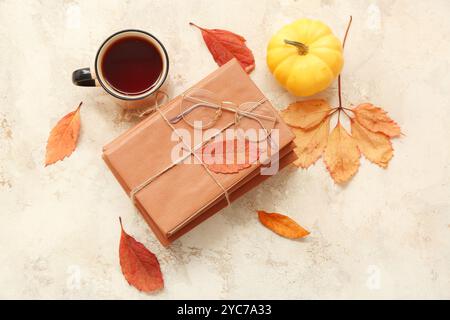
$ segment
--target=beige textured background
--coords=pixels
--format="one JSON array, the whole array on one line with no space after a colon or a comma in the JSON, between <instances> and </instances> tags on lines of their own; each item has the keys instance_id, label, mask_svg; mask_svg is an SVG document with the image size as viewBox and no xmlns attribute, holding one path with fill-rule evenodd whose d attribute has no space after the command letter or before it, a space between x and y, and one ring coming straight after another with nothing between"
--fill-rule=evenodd
<instances>
[{"instance_id":1,"label":"beige textured background","mask_svg":"<svg viewBox=\"0 0 450 320\"><path fill-rule=\"evenodd\" d=\"M450 74L450 2L446 0L348 1L325 0L229 1L16 1L0 0L0 7L0 144L0 253L0 298L392 298L450 298ZM345 187L334 186L321 161L307 171L287 169L206 222L167 249L161 247L138 215L100 158L101 146L133 124L124 119L119 108L109 102L99 89L74 87L70 79L73 70L90 64L99 45L110 33L126 28L140 28L156 34L167 47L171 61L169 83L172 96L179 93L216 68L197 30L187 25L190 20L204 26L229 29L245 36L256 57L256 70L250 75L279 109L295 100L275 83L265 64L265 46L270 36L284 24L300 17L317 18L327 22L341 37L350 14L355 18L346 50L346 64L343 77L344 99L347 104L370 101L384 107L401 126L406 136L394 141L395 155L388 170L383 170L363 160L358 175ZM158 295L143 295L128 285L121 274L118 261L119 215L123 218L126 229L159 256L167 287ZM82 110L82 130L77 150L69 159L47 168L43 165L46 140L50 129L61 116L74 109L81 99L84 103ZM282 212L290 215L313 232L306 241L288 241L273 234L260 225L255 214L256 209ZM336 103L336 85L322 95Z\"/></svg>"}]
</instances>

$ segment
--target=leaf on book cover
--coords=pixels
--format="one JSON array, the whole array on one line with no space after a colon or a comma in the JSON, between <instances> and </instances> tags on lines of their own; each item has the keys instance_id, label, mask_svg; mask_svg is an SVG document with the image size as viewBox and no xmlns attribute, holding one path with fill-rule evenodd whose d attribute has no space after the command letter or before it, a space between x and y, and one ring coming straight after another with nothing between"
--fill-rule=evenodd
<instances>
[{"instance_id":1,"label":"leaf on book cover","mask_svg":"<svg viewBox=\"0 0 450 320\"><path fill-rule=\"evenodd\" d=\"M313 128L320 124L328 115L332 109L331 108L327 101L321 99L319 100L309 100L296 102L291 104L285 109L281 111L281 115L284 120L289 126L297 128L305 129L305 130Z\"/></svg>"},{"instance_id":2,"label":"leaf on book cover","mask_svg":"<svg viewBox=\"0 0 450 320\"><path fill-rule=\"evenodd\" d=\"M354 112L356 120L363 126L367 129L373 132L377 132L382 133L391 138L400 136L401 130L397 123L391 119L383 109L375 106L369 103L364 103L351 110Z\"/></svg>"},{"instance_id":3,"label":"leaf on book cover","mask_svg":"<svg viewBox=\"0 0 450 320\"><path fill-rule=\"evenodd\" d=\"M359 167L360 152L357 146L356 142L352 136L351 137L339 122L329 136L323 159L330 174L336 183L345 183L356 173Z\"/></svg>"},{"instance_id":4,"label":"leaf on book cover","mask_svg":"<svg viewBox=\"0 0 450 320\"><path fill-rule=\"evenodd\" d=\"M248 139L236 138L232 140L216 139L202 147L202 160L212 172L218 173L229 174L237 173L242 170L248 168L259 159L259 155L258 144L250 142Z\"/></svg>"},{"instance_id":5,"label":"leaf on book cover","mask_svg":"<svg viewBox=\"0 0 450 320\"><path fill-rule=\"evenodd\" d=\"M367 159L383 168L387 168L389 162L393 156L393 150L391 142L389 137L384 134L371 131L361 125L357 119L351 121L351 131L352 135L356 142L360 151Z\"/></svg>"},{"instance_id":6,"label":"leaf on book cover","mask_svg":"<svg viewBox=\"0 0 450 320\"><path fill-rule=\"evenodd\" d=\"M124 231L121 219L119 217L121 228L121 236L119 250L120 263L123 274L128 283L143 292L151 292L162 289L164 285L163 277L161 272L159 263L157 257L145 247L142 243L138 242Z\"/></svg>"},{"instance_id":7,"label":"leaf on book cover","mask_svg":"<svg viewBox=\"0 0 450 320\"><path fill-rule=\"evenodd\" d=\"M80 127L80 108L82 104L81 102L77 109L69 113L59 120L55 127L51 131L47 142L46 153L45 166L52 164L69 156L70 156L75 149L79 135Z\"/></svg>"},{"instance_id":8,"label":"leaf on book cover","mask_svg":"<svg viewBox=\"0 0 450 320\"><path fill-rule=\"evenodd\" d=\"M191 22L190 25L194 26L200 30L206 45L213 57L216 63L220 66L234 58L237 59L244 70L249 74L255 67L255 60L252 52L245 44L246 40L241 36L226 30L216 29L208 29L200 27Z\"/></svg>"},{"instance_id":9,"label":"leaf on book cover","mask_svg":"<svg viewBox=\"0 0 450 320\"><path fill-rule=\"evenodd\" d=\"M262 210L258 211L258 216L261 223L266 227L276 233L282 236L287 238L294 239L302 238L307 236L311 233L305 229L293 220L285 215L277 213L268 213Z\"/></svg>"}]
</instances>

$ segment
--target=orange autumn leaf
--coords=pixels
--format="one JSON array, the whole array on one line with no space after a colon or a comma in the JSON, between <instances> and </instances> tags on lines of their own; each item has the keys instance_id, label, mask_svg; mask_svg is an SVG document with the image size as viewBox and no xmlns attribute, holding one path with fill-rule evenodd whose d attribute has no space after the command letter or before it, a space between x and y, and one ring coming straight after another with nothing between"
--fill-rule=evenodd
<instances>
[{"instance_id":1,"label":"orange autumn leaf","mask_svg":"<svg viewBox=\"0 0 450 320\"><path fill-rule=\"evenodd\" d=\"M80 108L82 104L81 102L77 109L64 116L51 131L47 142L46 153L45 166L52 164L69 156L70 156L76 147L80 129Z\"/></svg>"},{"instance_id":2,"label":"orange autumn leaf","mask_svg":"<svg viewBox=\"0 0 450 320\"><path fill-rule=\"evenodd\" d=\"M360 152L355 141L342 126L338 121L338 123L329 136L323 159L330 174L336 183L345 183L357 172L359 165Z\"/></svg>"},{"instance_id":3,"label":"orange autumn leaf","mask_svg":"<svg viewBox=\"0 0 450 320\"><path fill-rule=\"evenodd\" d=\"M377 132L382 133L390 137L397 137L401 135L401 130L397 123L392 120L383 109L375 106L369 103L361 104L356 107L357 108L352 109L358 122L367 129L373 132Z\"/></svg>"},{"instance_id":4,"label":"orange autumn leaf","mask_svg":"<svg viewBox=\"0 0 450 320\"><path fill-rule=\"evenodd\" d=\"M320 124L328 115L331 110L331 108L327 101L321 99L319 100L311 100L296 102L291 104L285 109L281 111L281 115L284 120L289 126L304 129L310 129Z\"/></svg>"},{"instance_id":5,"label":"orange autumn leaf","mask_svg":"<svg viewBox=\"0 0 450 320\"><path fill-rule=\"evenodd\" d=\"M393 149L389 137L381 133L373 132L360 125L358 119L351 121L351 125L352 135L356 142L360 151L367 159L383 168L387 167L389 162L393 156Z\"/></svg>"},{"instance_id":6,"label":"orange autumn leaf","mask_svg":"<svg viewBox=\"0 0 450 320\"><path fill-rule=\"evenodd\" d=\"M138 242L124 231L121 219L119 218L121 229L121 236L119 250L120 265L124 276L128 283L143 292L151 292L162 289L164 286L163 276L162 275L157 257L145 247L142 243Z\"/></svg>"},{"instance_id":7,"label":"orange autumn leaf","mask_svg":"<svg viewBox=\"0 0 450 320\"><path fill-rule=\"evenodd\" d=\"M295 134L296 153L298 158L293 164L299 167L307 168L314 163L323 155L325 163L330 174L336 183L345 183L358 171L360 153L364 154L367 159L385 169L393 156L393 150L389 134L393 136L400 134L400 129L397 124L390 119L382 109L369 104L361 105L352 110L345 108L330 108L326 102L315 104L325 112L319 117L311 102L306 101L305 104L292 104L280 113ZM335 129L329 135L329 125L330 119L334 113L342 113L350 118L352 125L352 136L341 126L338 115L338 123ZM376 114L379 122L367 121L370 113ZM370 123L373 130L380 130L380 132L375 132L367 128ZM347 112L355 110L353 118ZM359 120L362 116L363 123Z\"/></svg>"},{"instance_id":8,"label":"orange autumn leaf","mask_svg":"<svg viewBox=\"0 0 450 320\"><path fill-rule=\"evenodd\" d=\"M298 128L292 128L292 130L295 135L294 141L297 147L294 150L298 157L297 161L294 161L294 165L303 168L307 168L318 160L323 153L326 146L329 133L329 128L330 118L328 117L323 119L321 123L313 129L307 130L302 129Z\"/></svg>"},{"instance_id":9,"label":"orange autumn leaf","mask_svg":"<svg viewBox=\"0 0 450 320\"><path fill-rule=\"evenodd\" d=\"M258 211L258 216L261 223L266 227L281 236L291 239L296 239L305 237L311 233L305 229L293 220L285 215L277 213L268 213L264 211Z\"/></svg>"},{"instance_id":10,"label":"orange autumn leaf","mask_svg":"<svg viewBox=\"0 0 450 320\"><path fill-rule=\"evenodd\" d=\"M257 144L249 142L247 139L240 139L236 138L231 140L218 139L204 146L202 150L202 157L203 161L212 172L227 174L236 173L244 169L248 168L257 161L259 154L257 147Z\"/></svg>"}]
</instances>

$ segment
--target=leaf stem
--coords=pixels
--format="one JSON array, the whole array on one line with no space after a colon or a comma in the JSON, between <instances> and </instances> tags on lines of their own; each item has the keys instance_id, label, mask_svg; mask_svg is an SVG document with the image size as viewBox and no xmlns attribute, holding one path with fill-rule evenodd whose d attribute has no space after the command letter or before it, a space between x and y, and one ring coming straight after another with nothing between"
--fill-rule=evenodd
<instances>
[{"instance_id":1,"label":"leaf stem","mask_svg":"<svg viewBox=\"0 0 450 320\"><path fill-rule=\"evenodd\" d=\"M348 108L344 107L342 107L343 110L350 111L354 113L353 109Z\"/></svg>"},{"instance_id":2,"label":"leaf stem","mask_svg":"<svg viewBox=\"0 0 450 320\"><path fill-rule=\"evenodd\" d=\"M335 108L331 110L333 111L329 113L325 118L330 117L336 113L337 112L339 112L339 108Z\"/></svg>"},{"instance_id":3,"label":"leaf stem","mask_svg":"<svg viewBox=\"0 0 450 320\"><path fill-rule=\"evenodd\" d=\"M346 108L342 108L341 111L350 119L351 119L353 118L349 116L349 114L344 110L349 110Z\"/></svg>"},{"instance_id":4,"label":"leaf stem","mask_svg":"<svg viewBox=\"0 0 450 320\"><path fill-rule=\"evenodd\" d=\"M338 78L338 95L339 103L338 108L341 109L342 109L342 102L341 85L341 75L339 75Z\"/></svg>"},{"instance_id":5,"label":"leaf stem","mask_svg":"<svg viewBox=\"0 0 450 320\"><path fill-rule=\"evenodd\" d=\"M341 78L341 74L339 74L338 79L338 90L339 108L338 106L339 111L338 118L338 123L340 119L340 111L345 109L342 106L342 91ZM349 31L352 23L352 16L350 16L349 20L344 37L342 47L344 50ZM344 110L344 112L348 117L348 115Z\"/></svg>"},{"instance_id":6,"label":"leaf stem","mask_svg":"<svg viewBox=\"0 0 450 320\"><path fill-rule=\"evenodd\" d=\"M207 31L205 29L199 26L192 22L189 22L189 25L193 26L203 31Z\"/></svg>"},{"instance_id":7,"label":"leaf stem","mask_svg":"<svg viewBox=\"0 0 450 320\"><path fill-rule=\"evenodd\" d=\"M123 231L123 226L121 217L119 215L119 220L122 231Z\"/></svg>"},{"instance_id":8,"label":"leaf stem","mask_svg":"<svg viewBox=\"0 0 450 320\"><path fill-rule=\"evenodd\" d=\"M345 46L347 38L352 22L352 16L350 16L349 20L345 34L343 42L343 48L344 50Z\"/></svg>"}]
</instances>

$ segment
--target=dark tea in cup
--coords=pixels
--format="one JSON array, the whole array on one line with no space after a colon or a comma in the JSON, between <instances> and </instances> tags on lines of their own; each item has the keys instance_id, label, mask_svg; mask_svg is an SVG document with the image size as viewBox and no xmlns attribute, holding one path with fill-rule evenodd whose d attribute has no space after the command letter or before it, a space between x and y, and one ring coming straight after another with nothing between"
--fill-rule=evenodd
<instances>
[{"instance_id":1,"label":"dark tea in cup","mask_svg":"<svg viewBox=\"0 0 450 320\"><path fill-rule=\"evenodd\" d=\"M104 78L114 89L124 94L131 95L139 95L149 90L156 84L162 73L163 69L163 63L161 55L157 48L145 38L133 36L129 36L117 40L110 45L105 52L101 63L101 67Z\"/></svg>"},{"instance_id":2,"label":"dark tea in cup","mask_svg":"<svg viewBox=\"0 0 450 320\"><path fill-rule=\"evenodd\" d=\"M107 49L102 61L102 71L106 81L116 90L125 94L134 95L140 94L152 88L158 80L161 75L163 66L161 55L156 47L144 38L131 36L116 41Z\"/></svg>"},{"instance_id":3,"label":"dark tea in cup","mask_svg":"<svg viewBox=\"0 0 450 320\"><path fill-rule=\"evenodd\" d=\"M154 104L155 93L160 90L167 77L169 69L169 60L167 52L161 42L151 34L142 30L128 29L116 33L107 38L99 48L95 57L94 70L92 70L88 67L76 70L72 73L72 80L75 85L92 87L93 86L100 86L113 97L115 101L125 108L133 108L147 107Z\"/></svg>"}]
</instances>

